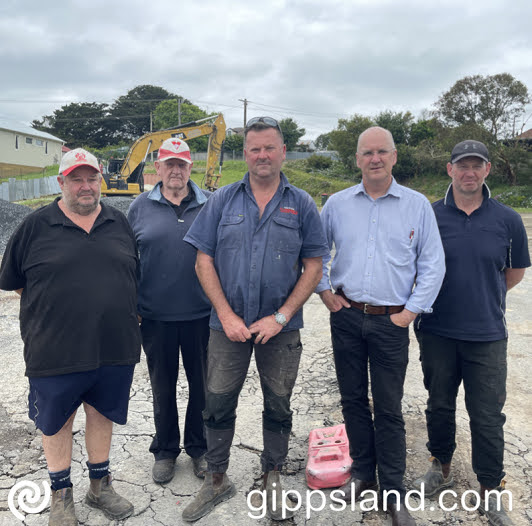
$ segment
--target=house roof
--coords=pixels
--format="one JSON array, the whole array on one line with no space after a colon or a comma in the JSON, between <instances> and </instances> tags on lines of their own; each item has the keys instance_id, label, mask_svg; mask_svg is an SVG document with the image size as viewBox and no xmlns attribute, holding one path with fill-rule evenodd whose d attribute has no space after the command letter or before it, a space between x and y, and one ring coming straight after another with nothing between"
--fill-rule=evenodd
<instances>
[{"instance_id":1,"label":"house roof","mask_svg":"<svg viewBox=\"0 0 532 526\"><path fill-rule=\"evenodd\" d=\"M64 143L65 141L50 134L45 132L43 132L29 126L23 124L19 122L0 119L0 129L2 129L23 134L55 141Z\"/></svg>"},{"instance_id":2,"label":"house roof","mask_svg":"<svg viewBox=\"0 0 532 526\"><path fill-rule=\"evenodd\" d=\"M532 139L532 128L528 130L521 134L514 138L517 139Z\"/></svg>"}]
</instances>

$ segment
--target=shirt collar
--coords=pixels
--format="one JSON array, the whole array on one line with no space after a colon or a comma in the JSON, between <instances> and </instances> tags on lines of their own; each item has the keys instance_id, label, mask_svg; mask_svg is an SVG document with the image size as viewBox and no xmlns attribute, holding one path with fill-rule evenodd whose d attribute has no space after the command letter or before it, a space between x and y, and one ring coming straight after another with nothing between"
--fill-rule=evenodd
<instances>
[{"instance_id":1,"label":"shirt collar","mask_svg":"<svg viewBox=\"0 0 532 526\"><path fill-rule=\"evenodd\" d=\"M245 187L248 192L252 194L249 177L249 172L246 172L246 173L241 181L241 186ZM281 188L283 192L290 184L287 178L283 172L281 170L280 175L280 188Z\"/></svg>"},{"instance_id":2,"label":"shirt collar","mask_svg":"<svg viewBox=\"0 0 532 526\"><path fill-rule=\"evenodd\" d=\"M392 180L391 184L384 195L380 197L385 197L389 195L400 198L401 194L400 186L392 175ZM362 193L369 197L365 189L363 181L354 187L354 195L358 195L358 194Z\"/></svg>"},{"instance_id":3,"label":"shirt collar","mask_svg":"<svg viewBox=\"0 0 532 526\"><path fill-rule=\"evenodd\" d=\"M457 208L455 203L454 196L452 189L452 182L448 188L445 196L443 201L444 205L453 207ZM491 198L491 192L489 188L484 181L482 189L483 199L481 206L482 208L486 204L488 199Z\"/></svg>"},{"instance_id":4,"label":"shirt collar","mask_svg":"<svg viewBox=\"0 0 532 526\"><path fill-rule=\"evenodd\" d=\"M67 222L70 224L74 224L64 213L60 208L58 204L59 200L63 197L59 196L51 204L51 211L49 223L51 225L55 225L59 224L63 225ZM109 206L106 205L100 201L101 210L95 221L99 223L108 220L113 220L115 219Z\"/></svg>"},{"instance_id":5,"label":"shirt collar","mask_svg":"<svg viewBox=\"0 0 532 526\"><path fill-rule=\"evenodd\" d=\"M207 201L207 197L202 191L198 185L191 180L189 180L188 185L192 190L195 200L199 204L203 204ZM162 183L160 180L148 194L148 199L157 201L161 201L163 197L161 190Z\"/></svg>"}]
</instances>

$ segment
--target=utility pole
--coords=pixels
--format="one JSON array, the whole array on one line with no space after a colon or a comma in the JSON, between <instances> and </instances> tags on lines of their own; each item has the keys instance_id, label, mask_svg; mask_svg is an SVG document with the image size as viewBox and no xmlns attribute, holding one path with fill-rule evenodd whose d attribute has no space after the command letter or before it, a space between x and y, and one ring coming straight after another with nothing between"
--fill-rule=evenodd
<instances>
[{"instance_id":1,"label":"utility pole","mask_svg":"<svg viewBox=\"0 0 532 526\"><path fill-rule=\"evenodd\" d=\"M181 125L181 107L182 99L180 96L178 99L178 125Z\"/></svg>"},{"instance_id":2,"label":"utility pole","mask_svg":"<svg viewBox=\"0 0 532 526\"><path fill-rule=\"evenodd\" d=\"M245 128L247 121L247 106L248 102L246 98L242 99L239 99L240 102L241 100L244 104L244 125L243 123L244 128Z\"/></svg>"},{"instance_id":3,"label":"utility pole","mask_svg":"<svg viewBox=\"0 0 532 526\"><path fill-rule=\"evenodd\" d=\"M150 132L154 131L153 130L153 113L154 112L150 111ZM151 159L152 164L153 162L153 150L150 155Z\"/></svg>"}]
</instances>

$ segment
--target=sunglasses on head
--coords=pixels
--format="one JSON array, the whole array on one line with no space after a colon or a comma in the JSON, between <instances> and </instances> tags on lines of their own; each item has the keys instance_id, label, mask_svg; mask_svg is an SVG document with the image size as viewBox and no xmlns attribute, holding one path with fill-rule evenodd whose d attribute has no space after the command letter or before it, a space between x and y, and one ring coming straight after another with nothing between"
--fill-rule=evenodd
<instances>
[{"instance_id":1,"label":"sunglasses on head","mask_svg":"<svg viewBox=\"0 0 532 526\"><path fill-rule=\"evenodd\" d=\"M265 116L267 117L256 117L252 118L248 121L246 125L246 129L250 128L252 126L257 123L262 123L268 126L269 126L279 129L277 130L281 130L278 121L270 117Z\"/></svg>"}]
</instances>

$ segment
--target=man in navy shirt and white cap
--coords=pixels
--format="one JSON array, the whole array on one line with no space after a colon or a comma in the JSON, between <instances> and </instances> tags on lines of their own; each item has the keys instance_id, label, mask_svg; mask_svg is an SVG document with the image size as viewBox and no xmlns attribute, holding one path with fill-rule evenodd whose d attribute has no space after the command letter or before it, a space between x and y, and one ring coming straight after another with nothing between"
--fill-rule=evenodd
<instances>
[{"instance_id":1,"label":"man in navy shirt and white cap","mask_svg":"<svg viewBox=\"0 0 532 526\"><path fill-rule=\"evenodd\" d=\"M446 275L431 314L421 314L415 322L416 335L419 341L425 386L429 394L426 415L429 440L427 446L432 456L430 470L414 484L428 496L453 485L451 462L455 446L455 421L456 401L459 385L463 382L467 410L469 414L472 440L472 464L480 485L480 512L487 515L490 525L513 525L500 502L500 491L504 488L503 471L504 442L503 427L506 418L502 411L506 399L507 346L507 329L505 320L506 292L521 281L530 262L525 228L519 215L510 208L491 198L485 180L491 169L487 147L479 141L465 140L454 147L447 170L452 181L445 198L433 204L446 256Z\"/></svg>"}]
</instances>

